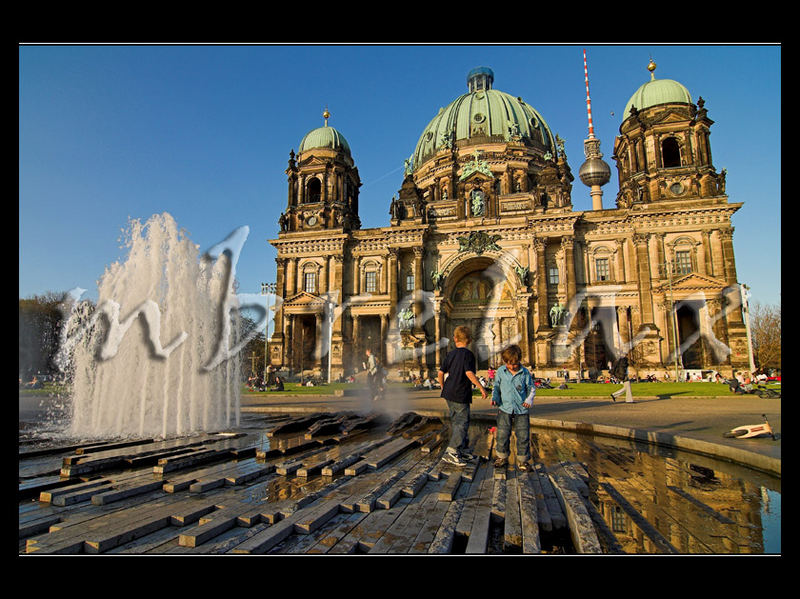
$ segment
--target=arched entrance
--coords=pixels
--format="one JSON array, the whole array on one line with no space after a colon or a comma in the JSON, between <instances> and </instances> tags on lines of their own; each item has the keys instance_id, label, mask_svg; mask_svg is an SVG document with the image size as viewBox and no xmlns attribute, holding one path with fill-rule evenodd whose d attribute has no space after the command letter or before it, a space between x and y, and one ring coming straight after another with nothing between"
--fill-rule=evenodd
<instances>
[{"instance_id":1,"label":"arched entrance","mask_svg":"<svg viewBox=\"0 0 800 599\"><path fill-rule=\"evenodd\" d=\"M702 335L699 335L700 329L699 312L702 302L690 301L684 301L677 311L679 343L682 350L681 355L681 362L684 369L699 369L703 367L704 357ZM694 341L689 344L688 342L694 335Z\"/></svg>"},{"instance_id":2,"label":"arched entrance","mask_svg":"<svg viewBox=\"0 0 800 599\"><path fill-rule=\"evenodd\" d=\"M296 315L295 319L292 344L291 361L291 369L296 372L301 372L314 369L315 367L319 367L319 361L316 359L315 352L317 341L317 334L316 317L313 315Z\"/></svg>"},{"instance_id":3,"label":"arched entrance","mask_svg":"<svg viewBox=\"0 0 800 599\"><path fill-rule=\"evenodd\" d=\"M515 292L513 280L509 279L502 265L488 257L472 258L463 263L449 275L449 284L444 291L449 300L449 308L444 327L444 335L450 340L446 352L454 349L453 332L457 326L466 326L471 330L473 341L469 347L476 357L478 370L501 366L500 352L508 345L514 343L522 345L518 320L515 314L513 297Z\"/></svg>"}]
</instances>

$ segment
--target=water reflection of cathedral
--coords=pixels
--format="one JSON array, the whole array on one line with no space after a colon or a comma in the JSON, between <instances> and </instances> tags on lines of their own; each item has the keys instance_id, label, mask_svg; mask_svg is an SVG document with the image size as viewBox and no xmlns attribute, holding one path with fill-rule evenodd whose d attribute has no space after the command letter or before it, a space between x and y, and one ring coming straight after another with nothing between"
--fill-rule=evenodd
<instances>
[{"instance_id":1,"label":"water reflection of cathedral","mask_svg":"<svg viewBox=\"0 0 800 599\"><path fill-rule=\"evenodd\" d=\"M715 368L724 372L747 365L746 343L734 261L731 217L741 205L727 202L724 171L713 168L709 139L711 122L701 97L695 103L680 82L655 78L652 62L650 77L629 99L613 150L621 188L612 207L604 207L601 187L611 176L591 127L579 176L591 189L593 210L574 211L571 200L573 176L560 139L528 100L494 89L492 70L478 67L468 74L468 90L436 114L422 130L397 196L388 201L389 226L362 230L359 215L360 176L347 140L327 123L309 132L289 159L287 208L280 218L281 234L271 242L277 250L277 289L283 302L275 314L275 331L269 341L271 364L293 370L326 370L329 357L334 378L359 366L365 348L372 347L386 363L410 366L423 373L437 370L452 343L452 331L461 323L471 327L480 368L498 364L500 350L511 342L521 345L525 361L543 376L563 369L604 368L609 360L632 346L631 362L646 373L671 368L676 344L685 368Z\"/></svg>"},{"instance_id":2,"label":"water reflection of cathedral","mask_svg":"<svg viewBox=\"0 0 800 599\"><path fill-rule=\"evenodd\" d=\"M546 464L559 463L575 464L590 482L586 497L597 509L617 545L617 551L627 553L760 554L765 552L764 541L766 533L762 521L762 511L766 509L763 482L769 480L780 494L780 480L756 474L743 467L689 454L674 457L652 448L634 451L628 443L611 439L598 440L548 432L534 434L535 459Z\"/></svg>"}]
</instances>

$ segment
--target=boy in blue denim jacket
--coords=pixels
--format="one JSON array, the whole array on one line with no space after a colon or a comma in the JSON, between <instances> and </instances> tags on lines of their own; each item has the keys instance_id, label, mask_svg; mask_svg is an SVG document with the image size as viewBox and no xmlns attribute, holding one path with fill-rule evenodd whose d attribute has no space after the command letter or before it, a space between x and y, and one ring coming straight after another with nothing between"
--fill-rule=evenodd
<instances>
[{"instance_id":1,"label":"boy in blue denim jacket","mask_svg":"<svg viewBox=\"0 0 800 599\"><path fill-rule=\"evenodd\" d=\"M522 353L519 346L511 345L500 354L504 364L496 371L491 404L499 407L497 417L496 460L493 465L500 469L508 464L510 438L512 426L517 438L517 454L518 470L527 471L531 470L530 429L529 411L535 396L535 386L533 377L530 372L520 364Z\"/></svg>"}]
</instances>

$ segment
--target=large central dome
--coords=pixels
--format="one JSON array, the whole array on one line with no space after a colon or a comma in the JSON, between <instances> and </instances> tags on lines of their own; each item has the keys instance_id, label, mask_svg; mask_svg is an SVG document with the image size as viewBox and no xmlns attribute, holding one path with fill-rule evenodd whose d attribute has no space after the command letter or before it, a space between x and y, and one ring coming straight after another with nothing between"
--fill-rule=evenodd
<instances>
[{"instance_id":1,"label":"large central dome","mask_svg":"<svg viewBox=\"0 0 800 599\"><path fill-rule=\"evenodd\" d=\"M486 67L478 67L467 74L468 92L458 97L436 115L425 128L416 146L413 158L414 171L438 151L460 141L471 140L477 143L520 141L525 144L555 153L554 137L545 121L535 109L520 98L492 88L494 77L492 70Z\"/></svg>"}]
</instances>

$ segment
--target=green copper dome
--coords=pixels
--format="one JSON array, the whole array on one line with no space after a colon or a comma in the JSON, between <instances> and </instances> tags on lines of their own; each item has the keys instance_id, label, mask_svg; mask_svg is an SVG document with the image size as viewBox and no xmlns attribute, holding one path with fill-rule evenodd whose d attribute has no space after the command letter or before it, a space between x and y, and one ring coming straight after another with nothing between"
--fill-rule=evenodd
<instances>
[{"instance_id":1,"label":"green copper dome","mask_svg":"<svg viewBox=\"0 0 800 599\"><path fill-rule=\"evenodd\" d=\"M468 93L461 95L440 111L423 130L415 149L413 163L414 170L438 151L458 141L479 138L483 141L488 137L494 140L506 141L519 140L528 145L537 145L545 151L549 150L555 153L554 137L542 116L531 106L518 97L492 88L494 76L492 70L486 67L477 67L468 74Z\"/></svg>"},{"instance_id":2,"label":"green copper dome","mask_svg":"<svg viewBox=\"0 0 800 599\"><path fill-rule=\"evenodd\" d=\"M691 94L680 82L668 79L655 79L654 72L656 65L652 60L647 68L651 73L651 80L639 87L626 104L623 114L623 121L629 117L631 107L635 106L638 111L660 104L671 103L692 103Z\"/></svg>"},{"instance_id":3,"label":"green copper dome","mask_svg":"<svg viewBox=\"0 0 800 599\"><path fill-rule=\"evenodd\" d=\"M348 143L342 134L334 128L327 125L327 116L325 126L312 130L305 135L300 144L298 153L302 153L311 149L320 148L340 149L350 156L351 151Z\"/></svg>"}]
</instances>

